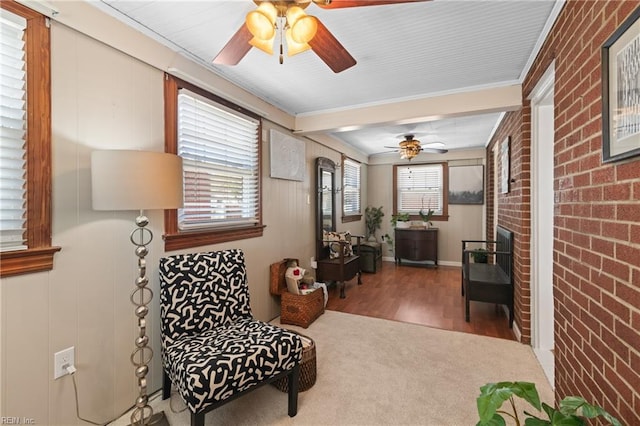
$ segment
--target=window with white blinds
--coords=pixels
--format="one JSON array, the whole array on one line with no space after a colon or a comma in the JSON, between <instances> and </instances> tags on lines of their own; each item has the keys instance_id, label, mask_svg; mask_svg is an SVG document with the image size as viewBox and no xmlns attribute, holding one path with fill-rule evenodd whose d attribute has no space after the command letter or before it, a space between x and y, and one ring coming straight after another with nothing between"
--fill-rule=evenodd
<instances>
[{"instance_id":1,"label":"window with white blinds","mask_svg":"<svg viewBox=\"0 0 640 426\"><path fill-rule=\"evenodd\" d=\"M421 165L396 166L396 178L397 212L407 212L411 214L417 214L422 208L426 211L430 209L434 210L436 215L443 215L444 173L442 164L425 164Z\"/></svg>"},{"instance_id":2,"label":"window with white blinds","mask_svg":"<svg viewBox=\"0 0 640 426\"><path fill-rule=\"evenodd\" d=\"M225 107L186 89L180 89L178 95L178 116L177 120L178 142L178 155L183 158L184 180L184 207L178 210L178 229L183 230L240 227L259 223L260 184L259 179L259 134L260 124L258 120Z\"/></svg>"},{"instance_id":3,"label":"window with white blinds","mask_svg":"<svg viewBox=\"0 0 640 426\"><path fill-rule=\"evenodd\" d=\"M27 250L26 229L27 224L26 161L26 84L25 61L26 54L24 36L27 24L24 18L0 8L0 36L1 41L0 68L0 234L0 251Z\"/></svg>"},{"instance_id":4,"label":"window with white blinds","mask_svg":"<svg viewBox=\"0 0 640 426\"><path fill-rule=\"evenodd\" d=\"M361 167L360 163L344 157L343 162L343 215L348 216L361 215Z\"/></svg>"}]
</instances>

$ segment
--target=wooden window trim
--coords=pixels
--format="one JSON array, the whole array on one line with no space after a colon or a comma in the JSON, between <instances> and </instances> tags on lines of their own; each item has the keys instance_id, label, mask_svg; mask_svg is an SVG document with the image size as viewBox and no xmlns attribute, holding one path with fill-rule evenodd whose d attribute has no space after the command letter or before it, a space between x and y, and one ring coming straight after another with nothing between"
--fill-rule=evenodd
<instances>
[{"instance_id":1,"label":"wooden window trim","mask_svg":"<svg viewBox=\"0 0 640 426\"><path fill-rule=\"evenodd\" d=\"M416 163L415 166L430 165L435 165L440 164L443 168L443 211L442 215L435 215L430 219L433 221L448 221L449 216L448 213L448 162L440 162L438 163ZM394 164L393 167L393 208L392 215L397 215L397 168L401 166L404 167L404 164ZM423 219L418 215L411 215L409 219L418 221Z\"/></svg>"},{"instance_id":2,"label":"wooden window trim","mask_svg":"<svg viewBox=\"0 0 640 426\"><path fill-rule=\"evenodd\" d=\"M50 63L50 34L46 17L11 0L0 2L2 8L24 17L28 22L26 32L27 54L27 145L27 250L0 253L0 277L12 276L28 273L46 271L53 269L53 256L62 248L51 246L51 176L52 172L51 161L51 86Z\"/></svg>"},{"instance_id":3,"label":"wooden window trim","mask_svg":"<svg viewBox=\"0 0 640 426\"><path fill-rule=\"evenodd\" d=\"M185 88L241 113L254 118L260 121L258 132L258 144L260 149L258 162L259 176L258 214L259 218L259 224L242 227L225 228L213 230L180 231L178 227L177 209L165 210L164 216L165 220L165 232L163 236L165 244L165 251L172 251L257 237L261 237L265 226L262 223L262 177L261 173L262 167L262 126L261 117L256 114L189 83L165 73L164 86L165 133L165 152L177 154L178 139L177 134L177 114L178 92L180 88Z\"/></svg>"}]
</instances>

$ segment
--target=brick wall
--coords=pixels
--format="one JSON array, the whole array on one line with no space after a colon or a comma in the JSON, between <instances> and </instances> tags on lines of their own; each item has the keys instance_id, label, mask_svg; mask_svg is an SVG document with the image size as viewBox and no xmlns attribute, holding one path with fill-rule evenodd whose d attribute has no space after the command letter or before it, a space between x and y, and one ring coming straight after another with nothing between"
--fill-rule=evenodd
<instances>
[{"instance_id":1,"label":"brick wall","mask_svg":"<svg viewBox=\"0 0 640 426\"><path fill-rule=\"evenodd\" d=\"M568 0L523 85L523 99L527 97L551 62L555 59L555 146L554 195L555 199L554 260L556 398L560 399L567 395L580 395L602 406L628 425L640 425L640 158L608 164L602 164L601 45L639 5L640 1L588 1ZM507 135L511 135L513 191L499 197L499 223L513 230L519 243L516 247L516 292L517 320L525 341L530 339L529 278L529 200L530 106L525 102L523 110L507 115L488 150Z\"/></svg>"}]
</instances>

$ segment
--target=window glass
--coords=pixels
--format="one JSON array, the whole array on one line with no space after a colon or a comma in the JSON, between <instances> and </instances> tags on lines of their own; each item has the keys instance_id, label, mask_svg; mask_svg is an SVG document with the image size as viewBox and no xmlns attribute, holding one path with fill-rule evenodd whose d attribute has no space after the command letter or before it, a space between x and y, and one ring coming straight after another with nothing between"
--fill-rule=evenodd
<instances>
[{"instance_id":1,"label":"window glass","mask_svg":"<svg viewBox=\"0 0 640 426\"><path fill-rule=\"evenodd\" d=\"M361 164L345 157L343 160L343 191L343 216L358 216L358 221L361 215Z\"/></svg>"}]
</instances>

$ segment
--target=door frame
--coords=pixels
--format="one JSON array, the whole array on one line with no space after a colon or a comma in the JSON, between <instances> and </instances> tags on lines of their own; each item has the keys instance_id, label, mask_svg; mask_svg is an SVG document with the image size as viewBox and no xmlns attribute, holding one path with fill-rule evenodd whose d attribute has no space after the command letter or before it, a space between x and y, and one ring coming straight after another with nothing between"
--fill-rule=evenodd
<instances>
[{"instance_id":1,"label":"door frame","mask_svg":"<svg viewBox=\"0 0 640 426\"><path fill-rule=\"evenodd\" d=\"M532 346L544 369L551 386L554 387L554 299L553 295L554 193L554 102L555 63L551 63L532 91L529 98L531 102L531 266L531 328Z\"/></svg>"}]
</instances>

